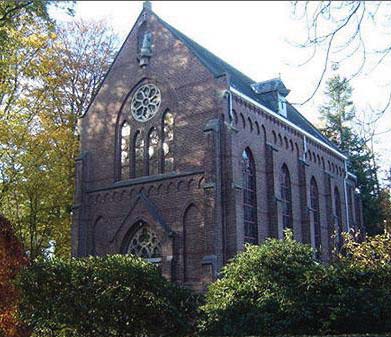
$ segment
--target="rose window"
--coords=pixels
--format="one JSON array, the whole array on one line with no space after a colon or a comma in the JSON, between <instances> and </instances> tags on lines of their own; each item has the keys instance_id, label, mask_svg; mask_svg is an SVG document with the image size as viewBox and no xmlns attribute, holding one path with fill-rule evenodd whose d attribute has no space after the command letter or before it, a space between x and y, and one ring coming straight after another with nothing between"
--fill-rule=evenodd
<instances>
[{"instance_id":1,"label":"rose window","mask_svg":"<svg viewBox=\"0 0 391 337\"><path fill-rule=\"evenodd\" d=\"M143 226L136 232L130 241L128 248L127 253L135 255L149 260L153 260L161 258L161 245L156 233L152 232L148 227Z\"/></svg>"},{"instance_id":2,"label":"rose window","mask_svg":"<svg viewBox=\"0 0 391 337\"><path fill-rule=\"evenodd\" d=\"M141 122L145 122L155 116L159 109L161 102L161 94L159 88L152 84L147 84L142 86L137 90L132 99L131 104L131 112L135 120Z\"/></svg>"}]
</instances>

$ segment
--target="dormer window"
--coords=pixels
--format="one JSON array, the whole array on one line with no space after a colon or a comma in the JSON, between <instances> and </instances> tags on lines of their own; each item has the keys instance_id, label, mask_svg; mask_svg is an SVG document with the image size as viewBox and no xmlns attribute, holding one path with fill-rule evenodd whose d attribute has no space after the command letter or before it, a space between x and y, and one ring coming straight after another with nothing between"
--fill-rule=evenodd
<instances>
[{"instance_id":1,"label":"dormer window","mask_svg":"<svg viewBox=\"0 0 391 337\"><path fill-rule=\"evenodd\" d=\"M286 88L286 87L280 78L276 78L269 80L252 84L250 88L258 95L261 102L263 104L274 112L275 112L287 118L287 105L286 96L289 94L290 90Z\"/></svg>"},{"instance_id":2,"label":"dormer window","mask_svg":"<svg viewBox=\"0 0 391 337\"><path fill-rule=\"evenodd\" d=\"M278 113L283 116L286 117L287 117L286 99L285 97L278 93Z\"/></svg>"}]
</instances>

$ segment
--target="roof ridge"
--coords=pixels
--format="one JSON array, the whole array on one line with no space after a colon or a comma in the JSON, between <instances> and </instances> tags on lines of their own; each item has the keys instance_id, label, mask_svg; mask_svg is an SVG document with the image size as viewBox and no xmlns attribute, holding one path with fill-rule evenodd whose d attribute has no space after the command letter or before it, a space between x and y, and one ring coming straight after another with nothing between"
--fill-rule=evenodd
<instances>
[{"instance_id":1,"label":"roof ridge","mask_svg":"<svg viewBox=\"0 0 391 337\"><path fill-rule=\"evenodd\" d=\"M154 14L160 22L191 50L204 63L207 68L213 72L215 76L221 75L225 72L218 73L213 67L208 60L204 59L206 55L201 54L193 48L196 47L201 51L216 59L215 60L219 62L224 66L246 78L247 80L255 83L255 81L242 72L231 65L218 56L213 53L206 48L202 46L198 43L168 23L160 17L155 13Z\"/></svg>"},{"instance_id":2,"label":"roof ridge","mask_svg":"<svg viewBox=\"0 0 391 337\"><path fill-rule=\"evenodd\" d=\"M255 93L251 87L251 85L257 83L257 82L252 79L211 52L169 24L153 12L155 16L163 26L167 29L186 46L199 60L199 61L217 77L227 73L230 75L230 86L231 86L270 110L274 111L273 104L270 100L270 97L264 97L261 95ZM320 141L332 147L342 154L343 153L336 144L327 137L291 104L287 102L291 108L291 113L287 115L287 120L306 132L311 134ZM263 81L259 83L263 83L269 81L278 79L280 78L274 78L272 79Z\"/></svg>"}]
</instances>

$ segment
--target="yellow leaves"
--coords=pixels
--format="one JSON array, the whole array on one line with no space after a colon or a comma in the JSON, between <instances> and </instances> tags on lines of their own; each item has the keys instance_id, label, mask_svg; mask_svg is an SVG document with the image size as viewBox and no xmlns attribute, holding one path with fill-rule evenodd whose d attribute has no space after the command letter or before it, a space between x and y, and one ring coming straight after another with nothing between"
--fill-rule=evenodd
<instances>
[{"instance_id":1,"label":"yellow leaves","mask_svg":"<svg viewBox=\"0 0 391 337\"><path fill-rule=\"evenodd\" d=\"M356 232L348 233L343 233L344 242L343 249L344 255L339 256L340 259L352 265L358 265L364 267L378 267L391 264L391 234L386 231L382 234L373 236L368 236L364 241L360 240L360 233Z\"/></svg>"}]
</instances>

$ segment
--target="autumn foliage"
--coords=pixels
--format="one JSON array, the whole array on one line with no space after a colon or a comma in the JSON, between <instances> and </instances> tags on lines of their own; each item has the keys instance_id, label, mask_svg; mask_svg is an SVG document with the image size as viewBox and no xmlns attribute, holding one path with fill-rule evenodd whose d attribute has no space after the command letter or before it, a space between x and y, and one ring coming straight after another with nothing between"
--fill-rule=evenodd
<instances>
[{"instance_id":1,"label":"autumn foliage","mask_svg":"<svg viewBox=\"0 0 391 337\"><path fill-rule=\"evenodd\" d=\"M23 325L17 318L18 292L13 282L18 272L23 266L27 264L27 259L24 253L23 247L21 243L16 237L10 222L0 215L0 336L13 337L29 336L28 332Z\"/></svg>"}]
</instances>

